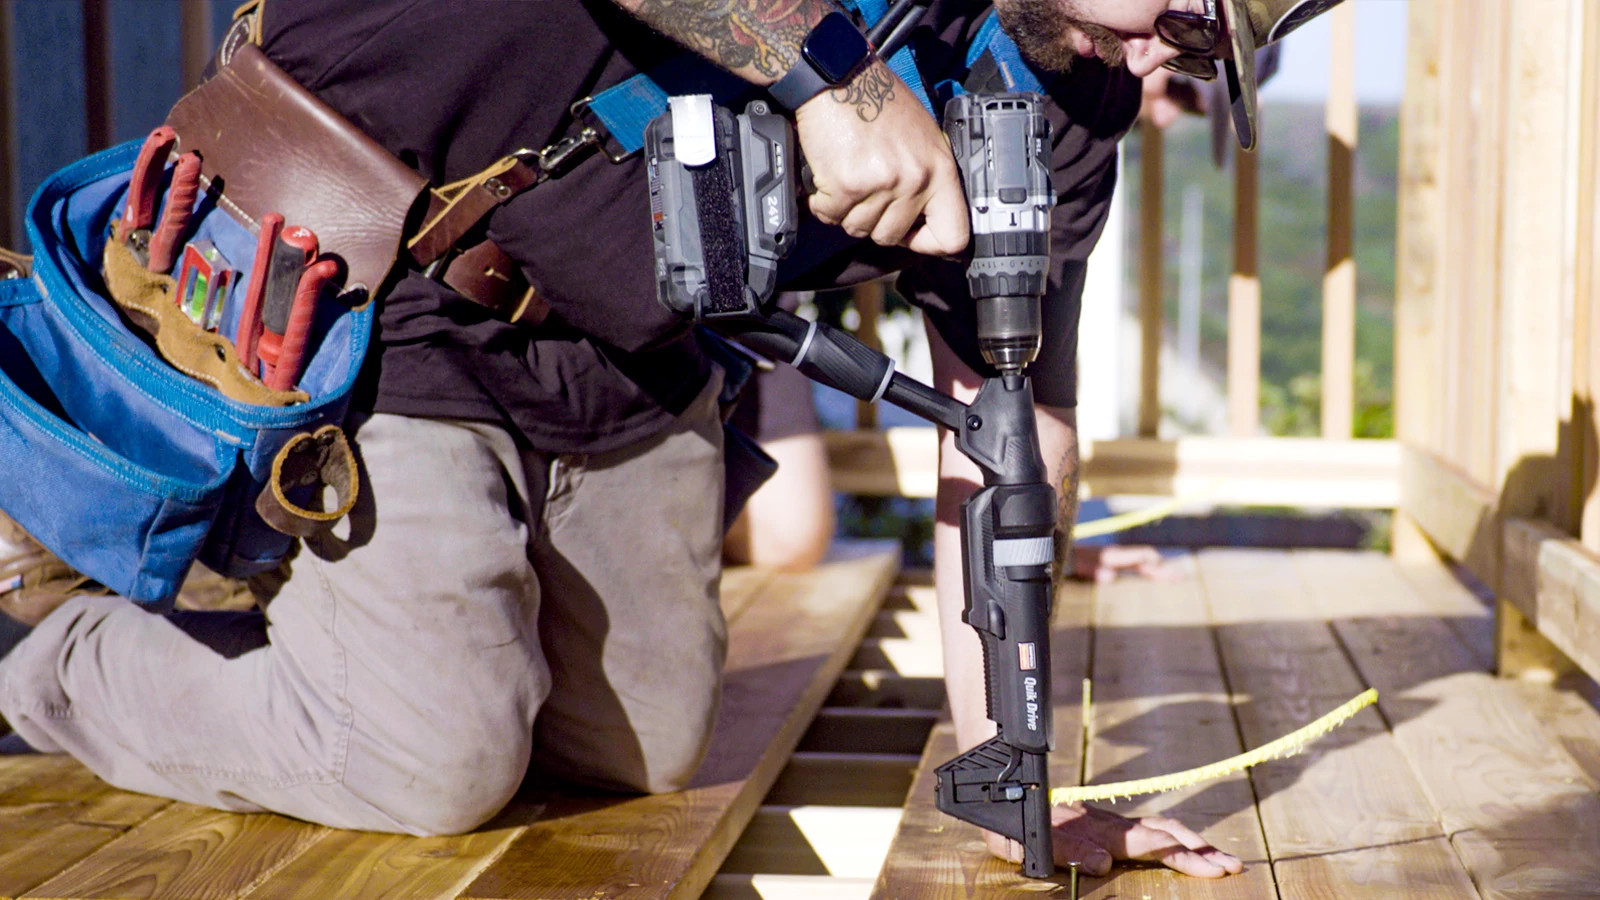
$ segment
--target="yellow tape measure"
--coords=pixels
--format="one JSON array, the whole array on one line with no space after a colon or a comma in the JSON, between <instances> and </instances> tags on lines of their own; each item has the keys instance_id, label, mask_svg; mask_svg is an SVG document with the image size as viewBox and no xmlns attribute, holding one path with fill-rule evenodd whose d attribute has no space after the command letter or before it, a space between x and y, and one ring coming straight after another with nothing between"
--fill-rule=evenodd
<instances>
[{"instance_id":1,"label":"yellow tape measure","mask_svg":"<svg viewBox=\"0 0 1600 900\"><path fill-rule=\"evenodd\" d=\"M1270 760L1290 757L1302 751L1311 743L1345 722L1362 709L1377 702L1377 689L1368 689L1345 704L1298 730L1245 753L1200 767L1166 775L1107 784L1056 788L1050 794L1052 805L1099 800L1115 800L1119 798L1174 790L1222 777Z\"/></svg>"},{"instance_id":2,"label":"yellow tape measure","mask_svg":"<svg viewBox=\"0 0 1600 900\"><path fill-rule=\"evenodd\" d=\"M1225 479L1216 479L1203 490L1181 497L1174 497L1146 508L1090 521L1075 524L1072 535L1075 540L1097 537L1122 531L1158 520L1172 514L1185 505L1202 500L1219 492L1225 483Z\"/></svg>"}]
</instances>

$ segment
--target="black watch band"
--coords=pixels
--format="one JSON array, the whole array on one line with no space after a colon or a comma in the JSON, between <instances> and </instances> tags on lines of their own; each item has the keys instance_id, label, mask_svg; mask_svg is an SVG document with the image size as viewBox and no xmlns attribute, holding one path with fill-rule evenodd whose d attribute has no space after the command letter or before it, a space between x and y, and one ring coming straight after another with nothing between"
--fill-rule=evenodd
<instances>
[{"instance_id":1,"label":"black watch band","mask_svg":"<svg viewBox=\"0 0 1600 900\"><path fill-rule=\"evenodd\" d=\"M799 61L778 81L768 86L768 92L781 107L792 111L815 96L849 80L873 55L871 46L845 13L836 11L828 14L812 28L801 48Z\"/></svg>"}]
</instances>

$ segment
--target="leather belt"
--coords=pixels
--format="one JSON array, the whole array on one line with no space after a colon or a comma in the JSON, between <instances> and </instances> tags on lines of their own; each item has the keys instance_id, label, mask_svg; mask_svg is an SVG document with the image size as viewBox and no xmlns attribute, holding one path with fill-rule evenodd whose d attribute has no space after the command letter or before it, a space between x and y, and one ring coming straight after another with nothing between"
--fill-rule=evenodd
<instances>
[{"instance_id":1,"label":"leather belt","mask_svg":"<svg viewBox=\"0 0 1600 900\"><path fill-rule=\"evenodd\" d=\"M537 325L545 319L551 307L527 281L515 261L492 241L484 240L452 257L435 277L468 300L494 311L497 317L514 324Z\"/></svg>"},{"instance_id":2,"label":"leather belt","mask_svg":"<svg viewBox=\"0 0 1600 900\"><path fill-rule=\"evenodd\" d=\"M413 261L432 277L456 291L466 299L494 311L498 318L517 324L537 325L547 316L550 308L524 276L512 258L486 237L463 247L471 232L498 206L548 178L553 170L568 163L581 145L574 142L572 149L555 156L550 148L538 153L520 153L509 156L469 178L431 192L430 205L424 225L406 245Z\"/></svg>"},{"instance_id":3,"label":"leather belt","mask_svg":"<svg viewBox=\"0 0 1600 900\"><path fill-rule=\"evenodd\" d=\"M0 280L11 278L25 278L31 276L31 256L16 253L0 248Z\"/></svg>"}]
</instances>

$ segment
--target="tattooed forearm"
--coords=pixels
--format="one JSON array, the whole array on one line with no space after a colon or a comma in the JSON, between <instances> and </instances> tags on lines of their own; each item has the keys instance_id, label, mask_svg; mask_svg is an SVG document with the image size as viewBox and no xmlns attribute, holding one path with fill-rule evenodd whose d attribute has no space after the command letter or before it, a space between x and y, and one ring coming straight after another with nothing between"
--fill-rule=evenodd
<instances>
[{"instance_id":1,"label":"tattooed forearm","mask_svg":"<svg viewBox=\"0 0 1600 900\"><path fill-rule=\"evenodd\" d=\"M857 115L865 122L874 121L881 113L887 103L894 99L895 78L885 65L875 62L846 85L831 91L830 95L835 101L854 106Z\"/></svg>"},{"instance_id":2,"label":"tattooed forearm","mask_svg":"<svg viewBox=\"0 0 1600 900\"><path fill-rule=\"evenodd\" d=\"M833 8L826 0L629 0L620 0L634 15L662 33L729 70L753 80L777 80L799 60L799 49L811 27Z\"/></svg>"}]
</instances>

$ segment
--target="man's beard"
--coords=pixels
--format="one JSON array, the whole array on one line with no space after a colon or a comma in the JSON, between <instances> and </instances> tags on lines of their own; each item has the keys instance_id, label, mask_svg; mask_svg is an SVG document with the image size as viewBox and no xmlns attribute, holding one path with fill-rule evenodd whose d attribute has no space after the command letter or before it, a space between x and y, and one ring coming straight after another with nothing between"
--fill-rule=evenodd
<instances>
[{"instance_id":1,"label":"man's beard","mask_svg":"<svg viewBox=\"0 0 1600 900\"><path fill-rule=\"evenodd\" d=\"M1101 26L1076 19L1067 13L1061 0L1000 0L994 4L1001 24L1030 65L1051 72L1066 72L1077 58L1070 31L1075 28L1093 41L1097 55L1106 65L1114 67L1122 64L1124 57L1121 40L1115 33Z\"/></svg>"}]
</instances>

